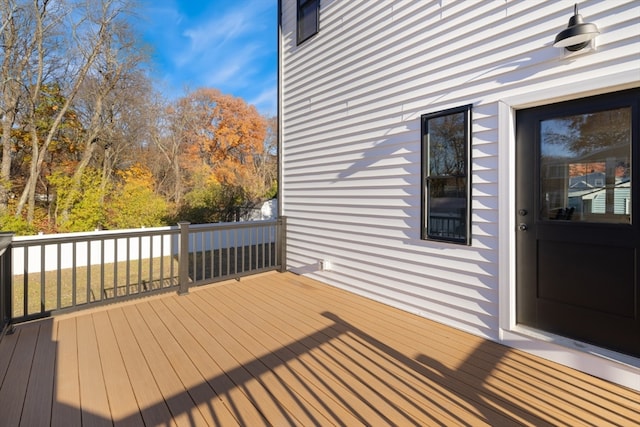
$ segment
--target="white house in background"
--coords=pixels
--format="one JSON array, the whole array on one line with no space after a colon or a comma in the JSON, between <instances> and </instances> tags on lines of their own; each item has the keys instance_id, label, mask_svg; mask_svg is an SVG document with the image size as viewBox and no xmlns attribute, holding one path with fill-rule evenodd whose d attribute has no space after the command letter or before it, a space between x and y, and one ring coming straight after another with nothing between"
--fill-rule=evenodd
<instances>
[{"instance_id":1,"label":"white house in background","mask_svg":"<svg viewBox=\"0 0 640 427\"><path fill-rule=\"evenodd\" d=\"M265 201L259 208L257 208L250 210L247 216L247 220L251 221L262 220L272 220L278 218L277 210L278 202L276 198Z\"/></svg>"},{"instance_id":2,"label":"white house in background","mask_svg":"<svg viewBox=\"0 0 640 427\"><path fill-rule=\"evenodd\" d=\"M281 168L279 212L288 218L287 263L291 270L460 329L538 355L636 389L640 389L640 147L640 3L636 0L580 1L577 6L586 25L566 31L574 12L574 0L398 1L384 0L280 0L280 66ZM587 169L602 172L597 209L574 204L595 203L590 197L575 198L570 184ZM625 209L614 208L624 180Z\"/></svg>"}]
</instances>

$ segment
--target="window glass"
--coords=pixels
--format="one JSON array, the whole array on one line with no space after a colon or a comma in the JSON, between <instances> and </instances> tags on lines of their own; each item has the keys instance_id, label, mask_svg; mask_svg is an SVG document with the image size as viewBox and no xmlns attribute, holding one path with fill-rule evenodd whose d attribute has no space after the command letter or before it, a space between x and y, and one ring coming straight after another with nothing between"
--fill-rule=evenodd
<instances>
[{"instance_id":1,"label":"window glass","mask_svg":"<svg viewBox=\"0 0 640 427\"><path fill-rule=\"evenodd\" d=\"M422 116L423 186L422 239L441 240L469 244L469 230L470 218L469 195L468 160L470 140L470 119L471 105Z\"/></svg>"},{"instance_id":2,"label":"window glass","mask_svg":"<svg viewBox=\"0 0 640 427\"><path fill-rule=\"evenodd\" d=\"M616 109L540 121L541 214L542 220L556 220L594 222L630 223L631 191L631 108Z\"/></svg>"},{"instance_id":3,"label":"window glass","mask_svg":"<svg viewBox=\"0 0 640 427\"><path fill-rule=\"evenodd\" d=\"M320 0L298 0L297 27L297 43L299 44L306 40L318 32L319 16L319 10Z\"/></svg>"},{"instance_id":4,"label":"window glass","mask_svg":"<svg viewBox=\"0 0 640 427\"><path fill-rule=\"evenodd\" d=\"M461 112L440 117L434 117L428 121L429 131L429 176L465 176L465 170L466 151L465 130L465 114Z\"/></svg>"},{"instance_id":5,"label":"window glass","mask_svg":"<svg viewBox=\"0 0 640 427\"><path fill-rule=\"evenodd\" d=\"M466 178L460 177L451 177L447 178L433 178L429 180L429 190L427 204L429 207L429 211L427 219L427 233L430 238L439 239L452 239L458 241L466 241L466 233L467 191Z\"/></svg>"}]
</instances>

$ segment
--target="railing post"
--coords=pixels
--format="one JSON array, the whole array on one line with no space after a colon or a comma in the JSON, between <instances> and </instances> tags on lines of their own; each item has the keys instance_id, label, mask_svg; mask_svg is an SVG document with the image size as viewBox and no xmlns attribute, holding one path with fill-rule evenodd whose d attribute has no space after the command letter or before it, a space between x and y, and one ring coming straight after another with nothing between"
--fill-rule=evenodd
<instances>
[{"instance_id":1,"label":"railing post","mask_svg":"<svg viewBox=\"0 0 640 427\"><path fill-rule=\"evenodd\" d=\"M12 284L13 280L12 263L12 241L14 233L0 233L0 337L6 328L12 322Z\"/></svg>"},{"instance_id":2,"label":"railing post","mask_svg":"<svg viewBox=\"0 0 640 427\"><path fill-rule=\"evenodd\" d=\"M178 257L179 262L178 267L179 289L178 294L188 294L189 290L189 248L189 222L179 222L178 225L180 229L179 248L179 253Z\"/></svg>"},{"instance_id":3,"label":"railing post","mask_svg":"<svg viewBox=\"0 0 640 427\"><path fill-rule=\"evenodd\" d=\"M281 216L279 219L278 230L278 238L280 262L280 272L286 272L287 270L286 234L287 220L285 216Z\"/></svg>"}]
</instances>

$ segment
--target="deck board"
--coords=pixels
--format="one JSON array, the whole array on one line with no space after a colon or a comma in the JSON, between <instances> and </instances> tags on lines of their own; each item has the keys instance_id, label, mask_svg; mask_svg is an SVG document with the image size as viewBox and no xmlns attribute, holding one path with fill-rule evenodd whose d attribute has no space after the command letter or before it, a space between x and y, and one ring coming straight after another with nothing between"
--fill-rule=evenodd
<instances>
[{"instance_id":1,"label":"deck board","mask_svg":"<svg viewBox=\"0 0 640 427\"><path fill-rule=\"evenodd\" d=\"M640 419L640 393L401 311L291 273L268 273L193 289L186 295L168 294L19 325L0 342L0 427L24 425L217 425L221 426L314 425L636 425Z\"/></svg>"},{"instance_id":2,"label":"deck board","mask_svg":"<svg viewBox=\"0 0 640 427\"><path fill-rule=\"evenodd\" d=\"M57 350L55 361L56 369L54 379L54 399L52 409L51 422L52 426L68 427L78 427L82 425L80 407L80 393L77 344L77 337L76 318L72 317L56 321L55 335Z\"/></svg>"},{"instance_id":3,"label":"deck board","mask_svg":"<svg viewBox=\"0 0 640 427\"><path fill-rule=\"evenodd\" d=\"M131 384L120 351L112 325L107 312L103 311L94 313L93 317L100 354L101 368L104 373L104 379L106 391L111 411L111 415L118 427L133 426L144 426Z\"/></svg>"},{"instance_id":4,"label":"deck board","mask_svg":"<svg viewBox=\"0 0 640 427\"><path fill-rule=\"evenodd\" d=\"M24 403L21 420L21 425L30 426L46 424L50 424L51 411L53 398L53 384L55 368L55 354L56 348L53 327L53 322L39 322L39 328L35 351Z\"/></svg>"},{"instance_id":5,"label":"deck board","mask_svg":"<svg viewBox=\"0 0 640 427\"><path fill-rule=\"evenodd\" d=\"M109 310L110 320L116 333L116 337L129 379L138 404L141 409L141 415L146 425L176 425L171 414L157 385L154 373L145 361L144 356L121 307Z\"/></svg>"},{"instance_id":6,"label":"deck board","mask_svg":"<svg viewBox=\"0 0 640 427\"><path fill-rule=\"evenodd\" d=\"M380 422L385 424L402 419L406 422L424 425L436 420L433 413L437 414L437 420L447 420L451 422L477 422L477 418L453 417L434 406L428 413L418 404L403 397L419 394L424 398L433 399L433 390L422 388L408 377L406 369L383 358L377 358L375 362L366 358L352 357L351 354L362 354L367 351L364 347L364 343L359 343L337 328L329 326L327 330L319 334L309 335L313 338L307 341L309 346L302 350L300 355L317 348L318 357L327 368L339 378L351 378L349 382L353 402L356 397L377 410L368 415L367 420L378 417ZM299 329L297 325L304 324L311 330L323 330L327 328L323 321L313 322L313 316L305 316L304 310L294 314L299 321L293 325L285 321L279 314L291 315L296 310L294 306L284 304L273 295L263 295L259 297L255 295L251 297L264 301L268 301L273 309L268 311L261 310L256 306L251 313L251 317L260 316L259 321L254 323L267 326L260 334L278 333L281 342L294 341L295 337L286 333L296 331L301 335L305 334L304 329ZM225 296L223 300L225 304L231 304L237 296L237 292L247 293L242 287L229 288L223 290ZM344 396L349 394L341 390L340 395ZM241 307L236 305L235 309L240 311Z\"/></svg>"},{"instance_id":7,"label":"deck board","mask_svg":"<svg viewBox=\"0 0 640 427\"><path fill-rule=\"evenodd\" d=\"M81 413L83 426L109 426L112 418L105 383L105 376L100 364L101 358L92 316L85 316L77 323L78 355L78 366L80 390Z\"/></svg>"},{"instance_id":8,"label":"deck board","mask_svg":"<svg viewBox=\"0 0 640 427\"><path fill-rule=\"evenodd\" d=\"M0 340L0 385L2 384L8 371L8 370L15 347L17 340L18 334L17 336L15 333L7 336Z\"/></svg>"},{"instance_id":9,"label":"deck board","mask_svg":"<svg viewBox=\"0 0 640 427\"><path fill-rule=\"evenodd\" d=\"M357 304L345 297L345 292L330 287L319 296L294 298L302 311L317 305L316 298L323 298L323 303L337 310L355 327L362 327L386 337L394 350L416 355L416 359L447 374L446 387L453 388L457 395L465 395L470 398L469 389L479 393L475 399L517 418L520 422L538 424L543 420L553 424L591 424L612 423L620 425L637 422L638 406L638 394L630 391L627 399L623 398L620 410L628 415L619 418L618 413L601 409L607 407L606 403L601 406L593 401L599 399L600 387L581 397L574 397L578 390L593 381L601 385L602 381L550 362L541 363L540 359L432 322L401 312L390 307L381 306L367 299L356 299ZM318 284L303 277L297 277L294 283L300 286L318 286ZM516 366L516 375L504 375L505 365ZM555 379L558 372L569 373L559 383ZM288 298L296 292L292 290L281 296ZM576 411L566 411L567 405L574 407ZM627 404L634 408L630 411L624 410ZM531 382L537 382L538 387L530 387ZM431 323L430 327L425 331L425 323ZM525 412L534 416L522 416ZM386 319L382 323L375 319ZM581 381L575 381L577 375ZM532 359L532 364L525 364Z\"/></svg>"},{"instance_id":10,"label":"deck board","mask_svg":"<svg viewBox=\"0 0 640 427\"><path fill-rule=\"evenodd\" d=\"M40 328L40 324L29 324L19 329L15 334L5 338L12 340L16 340L13 354L0 390L0 407L2 410L2 419L0 423L7 423L7 425L19 425L22 414L32 363L34 356L38 334Z\"/></svg>"},{"instance_id":11,"label":"deck board","mask_svg":"<svg viewBox=\"0 0 640 427\"><path fill-rule=\"evenodd\" d=\"M207 424L187 392L171 364L166 357L161 347L147 326L137 306L129 305L123 309L125 315L140 348L147 365L152 368L155 381L170 411L174 416L174 420L178 426L203 426Z\"/></svg>"},{"instance_id":12,"label":"deck board","mask_svg":"<svg viewBox=\"0 0 640 427\"><path fill-rule=\"evenodd\" d=\"M431 402L429 411L431 415L431 422L445 420L452 424L469 423L478 425L479 410L467 402L457 394L448 390L436 381L429 383L424 381L424 377L429 375L427 371L420 372L421 367L417 366L408 356L390 348L381 351L382 342L376 342L374 346L353 334L349 334L350 331L339 324L330 327L334 334L343 334L342 340L349 339L346 343L337 342L346 355L343 359L349 359L349 355L356 349L360 355L369 353L375 356L375 364L368 364L371 371L387 374L385 379L391 386L385 387L387 395L396 397L395 405L402 403L403 396L398 394L397 390L410 389L404 392L409 396L416 395L425 400ZM314 316L304 315L313 309L313 302L307 307L303 301L295 301L301 304L281 304L281 300L288 298L288 292L276 295L263 292L255 298L271 299L276 306L276 312L285 312L292 315L301 322L305 322L312 328L319 328L323 327L323 321L314 318ZM497 413L490 413L488 418L492 425L506 422L505 417ZM368 317L363 310L364 322L372 327L379 322L380 313L375 317ZM468 383L462 383L459 392L466 393L468 388ZM329 306L335 309L340 306L337 299L330 302ZM402 379L405 383L403 388L399 388L397 379ZM365 381L370 380L366 375L355 375ZM422 415L415 421L429 422ZM455 402L455 411L448 410L452 402ZM256 295L261 292L257 289L251 289ZM353 372L347 366L345 372ZM357 359L366 362L366 357ZM349 310L354 306L349 303ZM393 353L393 357L389 357L389 353ZM389 421L382 418L381 422Z\"/></svg>"},{"instance_id":13,"label":"deck board","mask_svg":"<svg viewBox=\"0 0 640 427\"><path fill-rule=\"evenodd\" d=\"M261 359L277 374L298 397L308 405L307 410L316 413L320 412L321 416L320 420L341 420L347 425L356 425L360 422L350 413L329 398L331 394L326 386L327 381L317 377L317 366L310 366L298 358L302 354L306 353L306 349L298 353L294 352L295 348L286 347L289 341L285 340L286 344L281 341L274 344L273 335L278 332L271 328L268 332L259 331L259 340L254 340L250 345L254 352L262 354ZM238 307L237 314L246 311L246 307ZM205 311L211 311L210 315L214 315L211 305ZM270 346L278 349L271 352L267 350ZM252 307L251 314L255 314L256 307ZM263 321L254 317L254 321ZM242 341L247 343L246 336ZM204 296L203 301L208 300Z\"/></svg>"},{"instance_id":14,"label":"deck board","mask_svg":"<svg viewBox=\"0 0 640 427\"><path fill-rule=\"evenodd\" d=\"M198 405L204 405L208 408L209 416L215 420L217 425L235 425L241 419L262 420L255 409L246 398L234 385L211 356L216 353L209 353L198 341L187 328L188 325L183 324L163 301L155 301L150 304L161 320L167 331L171 331L174 350L179 358L176 362L182 364L185 369L187 358L196 370L190 373L194 382L189 388L191 394ZM183 349L184 354L180 357L178 348ZM260 422L255 425L265 424Z\"/></svg>"},{"instance_id":15,"label":"deck board","mask_svg":"<svg viewBox=\"0 0 640 427\"><path fill-rule=\"evenodd\" d=\"M258 378L264 387L274 396L278 396L279 403L284 408L283 413L290 414L290 423L300 425L312 425L317 420L327 421L322 414L313 407L302 403L298 396L287 383L284 377L276 370L284 362L276 356L268 345L262 343L267 341L268 336L262 335L260 342L246 329L251 329L251 325L247 325L242 318L233 313L230 317L226 310L214 311L214 307L207 303L206 299L200 298L193 298L193 308L202 321L204 326L217 324L225 332L231 329L237 332L232 336L227 333L221 334L216 334L216 338L227 348L237 348L234 353L252 362L243 364L252 377ZM253 363L256 359L259 363Z\"/></svg>"},{"instance_id":16,"label":"deck board","mask_svg":"<svg viewBox=\"0 0 640 427\"><path fill-rule=\"evenodd\" d=\"M212 339L208 332L202 329L198 323L184 312L179 304L167 299L162 301L155 301L155 306L165 305L167 310L166 317L163 317L163 321L174 334L175 339L184 348L189 350L189 356L201 374L206 380L206 384L214 391L214 395L224 404L224 408L230 411L237 422L248 425L266 425L265 420L241 389L237 387L221 366L219 361L227 355L216 341Z\"/></svg>"},{"instance_id":17,"label":"deck board","mask_svg":"<svg viewBox=\"0 0 640 427\"><path fill-rule=\"evenodd\" d=\"M171 333L167 333L167 329L163 323L162 318L167 315L166 306L160 304L157 311L148 303L137 305L141 315L157 341L165 356L186 390L187 390L200 414L208 425L234 425L238 423L221 400L215 394L212 389L198 370L197 365Z\"/></svg>"},{"instance_id":18,"label":"deck board","mask_svg":"<svg viewBox=\"0 0 640 427\"><path fill-rule=\"evenodd\" d=\"M268 406L271 398L261 399L262 396L269 396L268 392L246 369L242 364L242 360L238 361L240 356L234 355L233 350L239 348L225 347L220 341L219 336L223 335L225 331L207 324L203 325L200 319L190 313L184 306L184 302L179 299L168 299L163 301L173 311L174 315L184 323L189 333L193 335L206 353L212 356L212 362L219 367L206 376L213 384L218 393L228 395L229 406L233 407L240 423L247 425L267 425L264 409L265 401ZM274 407L271 417L278 416L281 412ZM209 363L210 368L214 367ZM191 308L188 303L187 307Z\"/></svg>"},{"instance_id":19,"label":"deck board","mask_svg":"<svg viewBox=\"0 0 640 427\"><path fill-rule=\"evenodd\" d=\"M317 399L314 394L299 387L300 383L299 379L301 375L296 366L290 366L299 354L286 350L286 342L278 341L273 338L273 330L267 331L257 328L256 323L262 324L263 320L256 317L255 307L252 307L251 314L253 321L248 321L244 318L247 307L228 307L225 300L215 304L209 304L208 299L202 294L200 302L207 316L219 322L222 328L227 329L234 325L241 329L233 336L251 352L251 358L260 362L260 364L252 363L248 366L254 375L263 378L272 379L271 375L283 383L285 390L279 388L271 393L278 396L281 404L299 421L299 425L310 425L314 419L322 423L330 422L325 416L326 408L318 408ZM347 412L341 412L345 422L350 418ZM335 405L330 407L330 413L338 410ZM352 418L351 426L358 421ZM273 381L269 382L273 385Z\"/></svg>"}]
</instances>

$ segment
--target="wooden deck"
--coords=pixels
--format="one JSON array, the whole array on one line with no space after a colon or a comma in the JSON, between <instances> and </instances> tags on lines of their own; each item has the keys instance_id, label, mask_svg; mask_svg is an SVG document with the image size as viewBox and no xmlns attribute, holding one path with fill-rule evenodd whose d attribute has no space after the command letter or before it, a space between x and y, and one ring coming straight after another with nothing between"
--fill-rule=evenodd
<instances>
[{"instance_id":1,"label":"wooden deck","mask_svg":"<svg viewBox=\"0 0 640 427\"><path fill-rule=\"evenodd\" d=\"M182 425L304 426L321 425L579 425L634 425L640 421L640 394L521 352L473 336L290 273L269 273L191 290L188 295L165 295L20 325L0 342L0 426L84 425L149 426Z\"/></svg>"}]
</instances>

